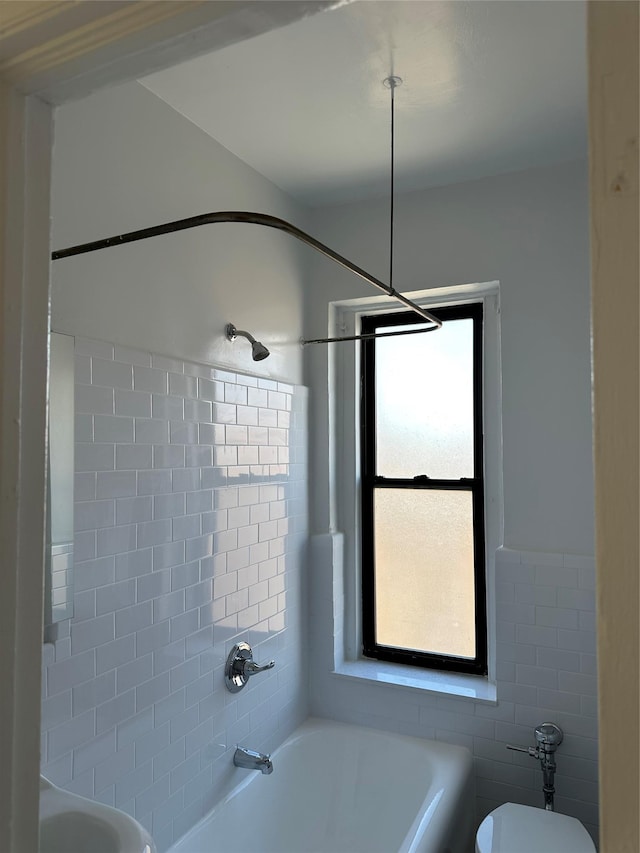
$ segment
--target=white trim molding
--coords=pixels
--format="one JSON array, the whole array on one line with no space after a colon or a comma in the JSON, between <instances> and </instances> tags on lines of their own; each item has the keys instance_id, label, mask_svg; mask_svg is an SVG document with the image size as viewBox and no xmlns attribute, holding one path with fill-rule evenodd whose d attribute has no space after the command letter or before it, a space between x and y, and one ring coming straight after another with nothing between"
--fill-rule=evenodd
<instances>
[{"instance_id":1,"label":"white trim molding","mask_svg":"<svg viewBox=\"0 0 640 853\"><path fill-rule=\"evenodd\" d=\"M358 485L359 479L359 430L355 427L359 421L359 347L343 345L329 352L328 404L330 424L330 494L329 535L342 530L339 540L343 553L338 560L333 560L334 588L340 588L345 607L334 610L333 635L341 640L334 645L333 671L353 674L352 664L361 661L362 636L360 620L360 534ZM484 305L483 368L486 544L487 628L489 662L488 685L494 683L496 675L495 646L494 554L503 543L502 423L500 343L500 302L499 283L494 281L435 288L406 295L425 308L481 301ZM396 311L399 305L389 298L376 296L337 302L330 304L329 336L360 334L360 318L366 313ZM488 687L477 690L476 680L463 686L485 699L494 699L494 691ZM433 683L438 682L438 691L443 690L442 678L413 678L430 684L423 689L433 689ZM406 682L404 666L397 669L400 683ZM387 681L395 666L389 664L383 678ZM459 685L450 691L457 695ZM364 675L361 665L357 673Z\"/></svg>"},{"instance_id":2,"label":"white trim molding","mask_svg":"<svg viewBox=\"0 0 640 853\"><path fill-rule=\"evenodd\" d=\"M3 638L0 647L0 682L3 696L0 705L0 783L5 807L0 812L0 849L8 851L37 850L38 775L33 770L39 766L40 694L40 659L42 638L42 600L45 518L45 469L49 304L49 205L52 122L51 107L34 98L26 98L0 81L0 181L1 193L0 216L0 320L0 402L0 537L3 563L0 617Z\"/></svg>"},{"instance_id":3,"label":"white trim molding","mask_svg":"<svg viewBox=\"0 0 640 853\"><path fill-rule=\"evenodd\" d=\"M99 88L137 78L193 57L263 33L340 4L339 0L205 0L93 0L89 2L63 2L17 2L5 4L0 32L0 76L25 93L37 94L48 102L58 104L85 96Z\"/></svg>"},{"instance_id":4,"label":"white trim molding","mask_svg":"<svg viewBox=\"0 0 640 853\"><path fill-rule=\"evenodd\" d=\"M34 44L20 44L20 49L6 57L0 63L0 75L11 81L30 80L86 56L167 19L189 12L202 4L203 0L192 0L142 3L126 0L120 3L106 2L83 4L61 2L53 4L39 3L21 17L17 15L9 22L10 30L25 34L45 23L51 25L50 36L46 41L38 41Z\"/></svg>"}]
</instances>

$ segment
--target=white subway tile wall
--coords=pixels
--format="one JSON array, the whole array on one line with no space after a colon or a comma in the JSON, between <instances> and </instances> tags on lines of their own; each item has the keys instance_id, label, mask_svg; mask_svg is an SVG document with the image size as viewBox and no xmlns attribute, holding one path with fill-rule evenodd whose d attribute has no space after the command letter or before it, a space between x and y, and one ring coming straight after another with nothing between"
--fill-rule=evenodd
<instances>
[{"instance_id":1,"label":"white subway tile wall","mask_svg":"<svg viewBox=\"0 0 640 853\"><path fill-rule=\"evenodd\" d=\"M231 766L236 742L269 752L307 716L302 570L307 541L307 390L299 387L85 339L76 338L76 393L75 590L73 619L61 624L56 644L43 646L42 772L56 784L127 811L148 828L162 852L189 828L242 773ZM223 666L231 646L240 639L252 643L256 660L276 659L276 668L251 680L243 692L234 696L223 687Z\"/></svg>"},{"instance_id":2,"label":"white subway tile wall","mask_svg":"<svg viewBox=\"0 0 640 853\"><path fill-rule=\"evenodd\" d=\"M506 749L506 745L535 746L533 730L541 722L554 721L564 730L564 740L556 755L556 810L581 819L597 843L598 823L598 801L595 602L595 563L591 557L500 549L496 555L497 705L447 697L404 688L362 683L329 674L333 668L332 618L336 633L341 629L341 618L335 615L335 580L325 566L312 566L311 595L322 625L312 625L312 667L328 674L312 687L311 713L467 746L473 752L476 783L476 816L478 824L488 812L507 801L536 806L543 805L541 764L527 755Z\"/></svg>"},{"instance_id":3,"label":"white subway tile wall","mask_svg":"<svg viewBox=\"0 0 640 853\"><path fill-rule=\"evenodd\" d=\"M581 819L597 842L598 812L597 761L597 712L595 698L597 686L595 663L596 639L594 622L585 622L583 617L595 615L595 562L593 558L559 554L545 554L502 549L496 555L496 582L500 597L497 608L498 707L477 706L475 713L494 720L498 753L477 764L477 790L479 818L508 798L522 803L540 806L542 775L538 762L524 754L503 749L503 744L533 745L532 729L541 722L554 721L563 729L565 737L556 755L556 810Z\"/></svg>"}]
</instances>

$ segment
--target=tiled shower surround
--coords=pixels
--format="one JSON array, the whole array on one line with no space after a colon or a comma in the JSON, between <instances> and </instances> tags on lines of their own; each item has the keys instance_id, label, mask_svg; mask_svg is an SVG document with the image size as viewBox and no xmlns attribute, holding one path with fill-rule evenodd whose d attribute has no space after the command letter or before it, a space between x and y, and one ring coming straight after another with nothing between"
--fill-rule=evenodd
<instances>
[{"instance_id":1,"label":"tiled shower surround","mask_svg":"<svg viewBox=\"0 0 640 853\"><path fill-rule=\"evenodd\" d=\"M500 549L496 555L497 705L357 681L333 674L333 631L341 632L342 584L332 576L330 560L309 567L313 613L304 621L304 564L307 539L307 389L92 341L76 338L76 513L74 618L61 624L57 643L44 645L42 770L54 783L128 811L150 829L161 852L183 833L245 772L232 768L231 754L236 741L269 752L307 715L307 672L312 669L311 710L320 715L469 746L475 759L477 821L503 801L542 804L540 765L524 754L506 751L506 744L533 745L533 726L550 719L563 727L566 737L557 754L556 801L558 810L579 818L597 836L597 729L593 558ZM277 667L254 678L235 696L224 689L222 668L231 644L242 639L252 643L258 663L275 657Z\"/></svg>"},{"instance_id":2,"label":"tiled shower surround","mask_svg":"<svg viewBox=\"0 0 640 853\"><path fill-rule=\"evenodd\" d=\"M340 577L313 565L310 594L315 614L321 614L321 625L313 622L312 666L326 675L311 684L311 702L314 713L378 728L464 745L473 753L476 788L476 822L505 801L537 806L543 805L541 764L527 755L506 749L506 745L535 746L533 730L540 722L556 722L564 731L564 740L556 754L556 810L580 819L597 841L598 807L595 598L595 566L593 557L500 549L496 553L495 613L496 621L497 704L378 684L332 673L334 649L333 625L339 643L344 602Z\"/></svg>"},{"instance_id":3,"label":"tiled shower surround","mask_svg":"<svg viewBox=\"0 0 640 853\"><path fill-rule=\"evenodd\" d=\"M76 337L75 597L73 619L60 624L57 642L44 645L42 748L42 772L56 784L130 812L150 830L162 851L194 824L241 772L232 767L231 755L236 742L261 750L273 749L307 714L307 688L302 662L304 655L302 569L307 539L307 389ZM230 694L223 685L223 666L231 646L241 639L251 643L257 662L275 658L277 667L252 679L242 693Z\"/></svg>"}]
</instances>

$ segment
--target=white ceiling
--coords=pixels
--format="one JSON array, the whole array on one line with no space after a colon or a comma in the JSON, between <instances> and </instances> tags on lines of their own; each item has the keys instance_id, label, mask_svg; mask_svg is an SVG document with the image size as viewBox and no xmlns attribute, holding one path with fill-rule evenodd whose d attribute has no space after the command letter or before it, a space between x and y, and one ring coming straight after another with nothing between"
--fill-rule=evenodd
<instances>
[{"instance_id":1,"label":"white ceiling","mask_svg":"<svg viewBox=\"0 0 640 853\"><path fill-rule=\"evenodd\" d=\"M396 93L396 188L403 189L441 185L586 156L586 18L584 0L358 0L144 78L143 84L231 151L295 198L312 205L344 201L389 192L390 94L381 81L392 72L404 81Z\"/></svg>"}]
</instances>

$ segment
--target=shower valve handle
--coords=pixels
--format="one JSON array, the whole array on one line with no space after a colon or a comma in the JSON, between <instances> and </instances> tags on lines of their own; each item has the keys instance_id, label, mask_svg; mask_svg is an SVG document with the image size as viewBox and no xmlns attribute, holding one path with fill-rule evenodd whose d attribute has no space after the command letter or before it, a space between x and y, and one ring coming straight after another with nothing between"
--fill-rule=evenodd
<instances>
[{"instance_id":1,"label":"shower valve handle","mask_svg":"<svg viewBox=\"0 0 640 853\"><path fill-rule=\"evenodd\" d=\"M256 664L255 662L247 660L244 664L242 671L245 676L249 676L254 675L258 673L263 672L274 667L275 665L275 660L272 660L267 663L263 665Z\"/></svg>"},{"instance_id":2,"label":"shower valve handle","mask_svg":"<svg viewBox=\"0 0 640 853\"><path fill-rule=\"evenodd\" d=\"M250 645L244 642L240 642L233 647L227 659L225 670L225 683L229 691L234 693L239 691L244 687L251 676L269 670L275 666L275 661L273 660L261 665L253 662L253 653Z\"/></svg>"}]
</instances>

